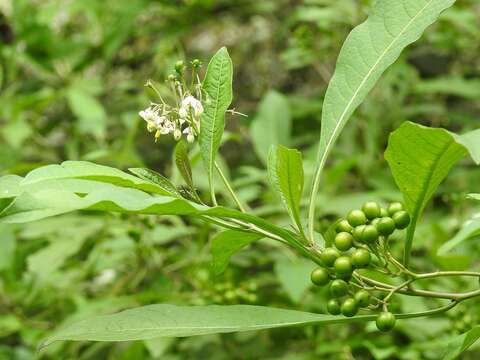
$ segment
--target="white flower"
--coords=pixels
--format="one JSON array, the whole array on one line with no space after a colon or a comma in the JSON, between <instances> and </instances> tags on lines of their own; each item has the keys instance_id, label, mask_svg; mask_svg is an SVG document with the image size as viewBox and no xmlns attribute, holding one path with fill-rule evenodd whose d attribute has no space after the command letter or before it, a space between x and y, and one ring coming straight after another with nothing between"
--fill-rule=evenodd
<instances>
[{"instance_id":1,"label":"white flower","mask_svg":"<svg viewBox=\"0 0 480 360\"><path fill-rule=\"evenodd\" d=\"M190 95L183 99L181 107L187 110L190 108L192 108L194 112L194 115L197 119L202 114L204 110L202 105L200 101L194 97Z\"/></svg>"},{"instance_id":2,"label":"white flower","mask_svg":"<svg viewBox=\"0 0 480 360\"><path fill-rule=\"evenodd\" d=\"M148 108L139 112L139 116L141 117L148 123L154 122L154 121L158 115L158 113L151 107Z\"/></svg>"},{"instance_id":3,"label":"white flower","mask_svg":"<svg viewBox=\"0 0 480 360\"><path fill-rule=\"evenodd\" d=\"M193 143L195 139L194 135L192 134L188 134L187 136L187 140L189 143Z\"/></svg>"},{"instance_id":4,"label":"white flower","mask_svg":"<svg viewBox=\"0 0 480 360\"><path fill-rule=\"evenodd\" d=\"M183 107L182 106L179 110L179 116L181 120L183 120L187 117L188 113L187 109Z\"/></svg>"}]
</instances>

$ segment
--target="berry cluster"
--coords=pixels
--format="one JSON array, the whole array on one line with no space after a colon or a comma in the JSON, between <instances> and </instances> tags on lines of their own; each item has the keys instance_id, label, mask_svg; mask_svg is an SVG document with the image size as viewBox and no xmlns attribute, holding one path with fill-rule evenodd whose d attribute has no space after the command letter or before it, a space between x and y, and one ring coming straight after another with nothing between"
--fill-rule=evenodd
<instances>
[{"instance_id":1,"label":"berry cluster","mask_svg":"<svg viewBox=\"0 0 480 360\"><path fill-rule=\"evenodd\" d=\"M380 303L372 298L372 294L363 288L362 284L351 280L356 269L380 267L381 262L379 249L386 246L387 239L396 230L406 229L410 222L410 216L404 209L402 204L397 202L391 203L386 209L381 207L377 202L366 202L361 209L351 210L344 219L339 220L336 224L335 229L336 234L333 242L334 246L325 248L319 255L322 265L311 272L311 281L318 286L329 286L330 299L327 304L327 311L333 315L343 314L348 317L356 315L360 308L370 308L373 302ZM384 331L392 330L395 323L395 315L385 310L378 317L376 322L379 330Z\"/></svg>"}]
</instances>

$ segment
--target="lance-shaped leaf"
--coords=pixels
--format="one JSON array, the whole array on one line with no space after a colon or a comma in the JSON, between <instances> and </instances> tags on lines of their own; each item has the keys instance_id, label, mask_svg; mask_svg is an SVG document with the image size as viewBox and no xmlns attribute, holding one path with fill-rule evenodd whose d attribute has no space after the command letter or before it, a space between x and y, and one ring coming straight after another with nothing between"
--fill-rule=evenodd
<instances>
[{"instance_id":1,"label":"lance-shaped leaf","mask_svg":"<svg viewBox=\"0 0 480 360\"><path fill-rule=\"evenodd\" d=\"M192 176L192 172L190 162L188 155L188 151L186 143L184 141L180 141L176 144L174 155L176 166L187 185L194 192L194 185Z\"/></svg>"},{"instance_id":2,"label":"lance-shaped leaf","mask_svg":"<svg viewBox=\"0 0 480 360\"><path fill-rule=\"evenodd\" d=\"M426 205L436 190L438 186L445 178L453 165L461 158L470 152L474 159L476 155L476 147L465 148L462 139L471 137L471 132L464 135L457 135L440 128L430 128L409 122L405 123L390 135L385 157L391 169L394 178L404 197L406 207L412 218L411 223L408 228L404 255L404 259L407 264L409 256L416 224Z\"/></svg>"},{"instance_id":3,"label":"lance-shaped leaf","mask_svg":"<svg viewBox=\"0 0 480 360\"><path fill-rule=\"evenodd\" d=\"M157 185L166 191L169 195L178 197L182 196L178 192L176 188L170 181L170 180L165 177L157 172L146 168L130 168L129 171L133 174L144 180L151 182Z\"/></svg>"},{"instance_id":4,"label":"lance-shaped leaf","mask_svg":"<svg viewBox=\"0 0 480 360\"><path fill-rule=\"evenodd\" d=\"M479 340L480 336L480 326L475 326L470 330L453 338L450 342L448 342L447 348L441 360L452 360L456 359L471 346Z\"/></svg>"},{"instance_id":5,"label":"lance-shaped leaf","mask_svg":"<svg viewBox=\"0 0 480 360\"><path fill-rule=\"evenodd\" d=\"M371 14L366 21L355 28L348 36L340 52L333 77L330 81L325 97L323 105L320 140L319 145L317 167L315 172L309 210L309 228L313 227L315 204L315 200L319 187L320 176L328 155L340 133L352 114L365 98L385 70L397 59L404 48L418 39L427 27L435 21L442 11L454 4L455 0L379 0L374 3Z\"/></svg>"},{"instance_id":6,"label":"lance-shaped leaf","mask_svg":"<svg viewBox=\"0 0 480 360\"><path fill-rule=\"evenodd\" d=\"M220 144L225 124L225 113L232 101L233 96L232 91L233 65L226 48L222 47L210 60L202 86L206 94L206 98L204 102L204 112L201 117L200 144L202 158L207 169L211 195L214 197L213 179L215 158Z\"/></svg>"},{"instance_id":7,"label":"lance-shaped leaf","mask_svg":"<svg viewBox=\"0 0 480 360\"><path fill-rule=\"evenodd\" d=\"M45 347L54 342L67 340L80 341L126 341L150 339L160 337L182 337L198 335L238 332L314 324L346 323L361 320L372 320L376 317L372 315L366 315L349 318L284 309L249 305L239 305L179 306L164 304L157 304L127 310L111 315L98 316L72 324L60 330L42 343L41 347Z\"/></svg>"},{"instance_id":8,"label":"lance-shaped leaf","mask_svg":"<svg viewBox=\"0 0 480 360\"><path fill-rule=\"evenodd\" d=\"M272 146L269 153L268 164L268 171L270 183L278 193L292 220L296 224L298 229L302 231L302 224L300 218L300 203L302 195L304 183L304 176L301 153L297 150L287 148L281 145L276 146Z\"/></svg>"},{"instance_id":9,"label":"lance-shaped leaf","mask_svg":"<svg viewBox=\"0 0 480 360\"><path fill-rule=\"evenodd\" d=\"M212 266L212 270L215 275L219 275L225 270L228 265L229 259L237 252L251 243L262 238L263 236L255 233L231 230L227 230L216 235L211 241Z\"/></svg>"},{"instance_id":10,"label":"lance-shaped leaf","mask_svg":"<svg viewBox=\"0 0 480 360\"><path fill-rule=\"evenodd\" d=\"M35 169L27 174L20 184L23 187L30 187L35 186L41 182L65 179L80 179L93 180L117 185L125 187L129 187L139 189L148 192L164 195L170 195L169 192L156 184L139 178L112 167L105 166L85 161L66 161L61 164L48 165Z\"/></svg>"}]
</instances>

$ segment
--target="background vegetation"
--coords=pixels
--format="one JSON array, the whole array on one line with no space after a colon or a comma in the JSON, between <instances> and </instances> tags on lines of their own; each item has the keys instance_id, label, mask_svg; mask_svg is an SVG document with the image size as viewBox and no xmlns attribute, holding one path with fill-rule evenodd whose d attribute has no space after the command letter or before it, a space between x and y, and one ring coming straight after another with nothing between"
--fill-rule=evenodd
<instances>
[{"instance_id":1,"label":"background vegetation","mask_svg":"<svg viewBox=\"0 0 480 360\"><path fill-rule=\"evenodd\" d=\"M366 18L371 1L347 0L219 0L121 0L0 0L0 174L22 174L41 165L69 160L87 160L123 168L145 166L174 177L178 176L170 165L174 141L167 138L155 144L136 113L150 102L142 84L150 77L162 85L177 59L201 58L205 63L222 44L228 47L235 65L234 107L249 117L227 116L227 131L221 153L240 196L260 215L285 223L278 199L267 189L265 165L267 147L276 141L304 151L307 178L313 171L323 96L342 43L349 31ZM32 359L39 341L59 326L94 314L109 313L133 306L154 303L197 304L224 304L247 303L325 312L326 293L309 287L309 274L313 265L271 242L259 242L235 256L225 274L216 278L210 272L209 240L216 228L181 218L76 213L20 226L0 226L0 359ZM402 200L383 157L389 133L406 120L463 132L479 127L480 109L480 4L474 0L462 0L452 7L388 70L346 128L330 159L319 198L319 228L326 231L332 220L368 199L383 201ZM478 323L480 304L476 300L467 302L447 316L400 321L393 333L380 334L372 324L335 325L177 339L161 339L128 343L57 343L42 351L40 359L439 359L449 339ZM467 159L447 178L418 228L413 263L417 269L465 269L479 265L479 209L463 195L478 188L480 174ZM433 305L425 299L399 299L395 305L397 311L423 310ZM462 242L451 251L438 253L438 248L456 234ZM466 360L480 357L478 345L463 356ZM441 286L462 291L466 284L442 282ZM199 186L208 186L197 161ZM394 245L402 246L400 235Z\"/></svg>"}]
</instances>

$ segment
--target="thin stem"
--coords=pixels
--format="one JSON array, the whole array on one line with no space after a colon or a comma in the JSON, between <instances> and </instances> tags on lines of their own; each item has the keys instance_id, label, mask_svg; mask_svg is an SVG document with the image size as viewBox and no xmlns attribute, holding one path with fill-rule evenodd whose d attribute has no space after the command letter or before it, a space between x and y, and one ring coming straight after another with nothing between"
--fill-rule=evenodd
<instances>
[{"instance_id":1,"label":"thin stem","mask_svg":"<svg viewBox=\"0 0 480 360\"><path fill-rule=\"evenodd\" d=\"M236 195L228 180L221 169L217 162L215 160L214 165L220 176L230 194L238 207L241 211L245 213L246 212L244 207Z\"/></svg>"}]
</instances>

